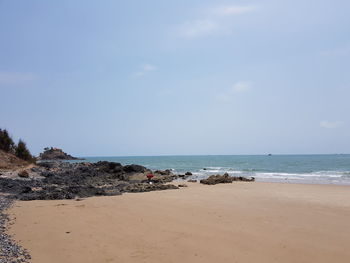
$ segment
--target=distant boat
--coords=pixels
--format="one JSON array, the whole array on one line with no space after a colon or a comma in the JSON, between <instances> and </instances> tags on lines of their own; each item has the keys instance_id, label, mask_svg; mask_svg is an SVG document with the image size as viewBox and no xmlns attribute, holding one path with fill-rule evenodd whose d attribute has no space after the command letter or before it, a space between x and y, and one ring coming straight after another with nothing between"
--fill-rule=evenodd
<instances>
[{"instance_id":1,"label":"distant boat","mask_svg":"<svg viewBox=\"0 0 350 263\"><path fill-rule=\"evenodd\" d=\"M272 156L272 154L268 154L268 156Z\"/></svg>"}]
</instances>

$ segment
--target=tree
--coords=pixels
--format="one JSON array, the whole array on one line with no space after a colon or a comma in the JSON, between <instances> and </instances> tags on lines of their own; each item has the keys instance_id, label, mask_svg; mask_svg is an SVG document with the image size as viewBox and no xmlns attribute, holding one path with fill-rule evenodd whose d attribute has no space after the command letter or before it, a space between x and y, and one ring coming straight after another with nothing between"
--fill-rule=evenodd
<instances>
[{"instance_id":1,"label":"tree","mask_svg":"<svg viewBox=\"0 0 350 263\"><path fill-rule=\"evenodd\" d=\"M6 152L14 153L15 148L15 144L6 129L2 130L1 128L0 131L0 149Z\"/></svg>"},{"instance_id":2,"label":"tree","mask_svg":"<svg viewBox=\"0 0 350 263\"><path fill-rule=\"evenodd\" d=\"M19 158L30 162L34 162L35 160L35 159L31 154L27 148L26 143L24 142L20 139L17 146L15 151L15 155Z\"/></svg>"}]
</instances>

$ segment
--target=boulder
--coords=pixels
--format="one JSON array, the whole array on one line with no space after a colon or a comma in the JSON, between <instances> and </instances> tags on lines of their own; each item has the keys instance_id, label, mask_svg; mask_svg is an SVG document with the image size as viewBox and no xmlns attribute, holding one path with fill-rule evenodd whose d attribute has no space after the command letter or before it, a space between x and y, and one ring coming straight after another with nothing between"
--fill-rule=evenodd
<instances>
[{"instance_id":1,"label":"boulder","mask_svg":"<svg viewBox=\"0 0 350 263\"><path fill-rule=\"evenodd\" d=\"M210 176L206 179L200 180L200 183L209 185L213 185L223 183L231 183L234 181L246 181L250 182L255 180L255 178L253 177L249 178L243 177L232 177L227 173L223 174L225 175L214 175Z\"/></svg>"},{"instance_id":2,"label":"boulder","mask_svg":"<svg viewBox=\"0 0 350 263\"><path fill-rule=\"evenodd\" d=\"M171 182L179 177L176 175L158 175L152 178L152 182L157 183L166 183Z\"/></svg>"},{"instance_id":3,"label":"boulder","mask_svg":"<svg viewBox=\"0 0 350 263\"><path fill-rule=\"evenodd\" d=\"M29 173L25 170L20 170L22 171L18 172L18 176L22 178L29 178Z\"/></svg>"},{"instance_id":4,"label":"boulder","mask_svg":"<svg viewBox=\"0 0 350 263\"><path fill-rule=\"evenodd\" d=\"M186 182L196 183L198 181L194 179L191 179Z\"/></svg>"},{"instance_id":5,"label":"boulder","mask_svg":"<svg viewBox=\"0 0 350 263\"><path fill-rule=\"evenodd\" d=\"M127 173L143 173L149 171L150 171L150 170L143 166L134 164L130 164L132 165L127 165L123 167L123 171Z\"/></svg>"},{"instance_id":6,"label":"boulder","mask_svg":"<svg viewBox=\"0 0 350 263\"><path fill-rule=\"evenodd\" d=\"M172 174L171 170L167 169L165 170L157 170L153 173L155 174L164 175L171 175Z\"/></svg>"}]
</instances>

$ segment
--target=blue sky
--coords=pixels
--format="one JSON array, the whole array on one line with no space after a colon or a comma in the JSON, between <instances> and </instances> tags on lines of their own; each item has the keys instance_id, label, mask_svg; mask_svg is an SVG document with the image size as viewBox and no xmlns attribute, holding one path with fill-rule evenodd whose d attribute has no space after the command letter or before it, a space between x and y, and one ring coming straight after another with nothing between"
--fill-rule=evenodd
<instances>
[{"instance_id":1,"label":"blue sky","mask_svg":"<svg viewBox=\"0 0 350 263\"><path fill-rule=\"evenodd\" d=\"M80 156L200 154L331 153L350 153L350 0L330 0L190 1L154 1L90 1L0 0L0 126L9 130L15 139L23 138L35 155L47 146L61 147L68 152Z\"/></svg>"}]
</instances>

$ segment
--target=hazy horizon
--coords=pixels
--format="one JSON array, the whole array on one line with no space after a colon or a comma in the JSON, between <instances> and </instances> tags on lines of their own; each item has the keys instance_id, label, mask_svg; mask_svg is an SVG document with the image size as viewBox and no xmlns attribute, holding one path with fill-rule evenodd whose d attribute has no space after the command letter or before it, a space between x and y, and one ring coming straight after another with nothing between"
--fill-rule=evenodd
<instances>
[{"instance_id":1,"label":"hazy horizon","mask_svg":"<svg viewBox=\"0 0 350 263\"><path fill-rule=\"evenodd\" d=\"M144 1L88 1L0 0L0 99L0 128L6 128L16 141L21 137L35 156L46 147L58 147L75 156L155 156L178 155L243 155L288 154L350 154L350 73L350 2L343 0L310 0L214 1L202 0L167 2L158 0Z\"/></svg>"}]
</instances>

